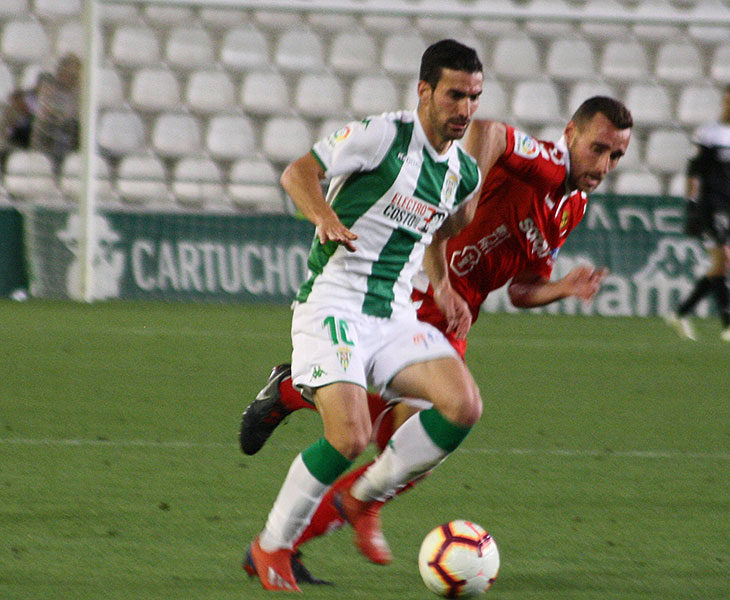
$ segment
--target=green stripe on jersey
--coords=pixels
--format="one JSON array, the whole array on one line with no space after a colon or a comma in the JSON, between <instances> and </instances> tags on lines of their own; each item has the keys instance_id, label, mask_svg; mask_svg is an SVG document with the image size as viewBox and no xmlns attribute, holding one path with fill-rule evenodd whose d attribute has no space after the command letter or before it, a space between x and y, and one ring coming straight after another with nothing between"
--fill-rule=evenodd
<instances>
[{"instance_id":1,"label":"green stripe on jersey","mask_svg":"<svg viewBox=\"0 0 730 600\"><path fill-rule=\"evenodd\" d=\"M414 123L396 121L396 134L389 150L380 164L374 170L354 173L348 177L332 202L332 207L345 227L349 228L378 201L393 184L400 172L404 162L397 156L406 155L414 129ZM297 301L304 302L308 298L316 277L322 273L327 263L338 247L338 243L332 242L322 245L315 235L308 260L308 268L312 274L299 290Z\"/></svg>"},{"instance_id":2,"label":"green stripe on jersey","mask_svg":"<svg viewBox=\"0 0 730 600\"><path fill-rule=\"evenodd\" d=\"M459 147L457 147L460 165L460 174L461 180L456 193L455 206L458 206L467 196L473 192L479 181L479 173L476 161Z\"/></svg>"},{"instance_id":3,"label":"green stripe on jersey","mask_svg":"<svg viewBox=\"0 0 730 600\"><path fill-rule=\"evenodd\" d=\"M423 154L423 161L416 188L414 192L414 196L436 206L440 204L445 177L448 171L448 161L443 161L439 162L434 160L424 147Z\"/></svg>"},{"instance_id":4,"label":"green stripe on jersey","mask_svg":"<svg viewBox=\"0 0 730 600\"><path fill-rule=\"evenodd\" d=\"M388 241L384 246L378 259L373 265L368 282L368 290L365 296L362 308L364 314L386 318L392 315L392 302L394 298L394 284L405 265L408 261L413 248L420 237L406 230L399 228L392 233Z\"/></svg>"}]
</instances>

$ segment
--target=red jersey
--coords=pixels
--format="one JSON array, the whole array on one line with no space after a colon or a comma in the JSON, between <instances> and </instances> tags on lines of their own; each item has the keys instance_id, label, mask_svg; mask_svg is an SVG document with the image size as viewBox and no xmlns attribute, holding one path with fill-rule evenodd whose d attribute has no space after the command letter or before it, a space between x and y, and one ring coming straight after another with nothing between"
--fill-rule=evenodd
<instances>
[{"instance_id":1,"label":"red jersey","mask_svg":"<svg viewBox=\"0 0 730 600\"><path fill-rule=\"evenodd\" d=\"M569 157L564 141L556 143L537 140L507 125L507 149L485 177L474 218L471 223L447 242L447 258L451 283L455 290L462 295L470 306L473 323L477 320L480 308L488 293L501 287L517 274L527 270L547 278L551 275L556 254L573 228L578 225L586 212L587 194L577 190L565 193ZM443 331L446 324L432 297L431 287L424 293L424 279L415 282L413 300L422 302L418 312L420 319L432 323ZM457 349L463 354L465 341L452 339L452 343L459 342Z\"/></svg>"}]
</instances>

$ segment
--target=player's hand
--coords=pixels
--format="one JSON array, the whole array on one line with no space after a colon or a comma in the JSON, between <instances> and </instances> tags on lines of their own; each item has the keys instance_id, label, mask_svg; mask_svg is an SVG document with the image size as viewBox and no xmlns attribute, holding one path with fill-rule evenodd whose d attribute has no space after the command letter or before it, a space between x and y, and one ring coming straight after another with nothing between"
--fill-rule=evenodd
<instances>
[{"instance_id":1,"label":"player's hand","mask_svg":"<svg viewBox=\"0 0 730 600\"><path fill-rule=\"evenodd\" d=\"M465 339L471 326L472 320L471 312L467 303L450 285L444 285L434 290L434 299L437 305L446 319L447 323L446 333L452 333L457 339Z\"/></svg>"},{"instance_id":2,"label":"player's hand","mask_svg":"<svg viewBox=\"0 0 730 600\"><path fill-rule=\"evenodd\" d=\"M329 240L345 246L348 251L355 252L356 248L352 242L357 239L357 235L352 232L341 223L334 213L321 221L316 228L316 233L321 244L325 245Z\"/></svg>"},{"instance_id":3,"label":"player's hand","mask_svg":"<svg viewBox=\"0 0 730 600\"><path fill-rule=\"evenodd\" d=\"M602 281L609 271L604 268L598 269L584 265L579 265L571 270L566 276L563 281L567 287L569 294L580 298L587 302L591 301L595 296L599 289Z\"/></svg>"}]
</instances>

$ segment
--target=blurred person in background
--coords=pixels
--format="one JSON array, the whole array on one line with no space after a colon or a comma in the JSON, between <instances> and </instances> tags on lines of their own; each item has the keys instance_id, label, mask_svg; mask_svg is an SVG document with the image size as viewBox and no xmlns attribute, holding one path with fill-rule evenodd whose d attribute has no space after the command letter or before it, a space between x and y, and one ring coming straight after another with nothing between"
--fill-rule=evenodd
<instances>
[{"instance_id":1,"label":"blurred person in background","mask_svg":"<svg viewBox=\"0 0 730 600\"><path fill-rule=\"evenodd\" d=\"M686 194L688 198L686 232L690 235L700 238L706 246L710 260L710 267L696 283L691 293L679 306L676 312L666 317L666 321L682 338L696 340L697 336L688 316L708 293L713 295L722 325L721 339L730 343L730 282L727 277L730 266L730 84L724 90L720 120L699 127L692 138L698 149L697 153L689 162Z\"/></svg>"},{"instance_id":2,"label":"blurred person in background","mask_svg":"<svg viewBox=\"0 0 730 600\"><path fill-rule=\"evenodd\" d=\"M79 57L69 52L60 59L54 76L42 79L39 83L37 94L38 109L33 122L30 141L31 148L45 153L52 159L56 173L60 170L62 161L67 154L78 149L79 141L80 87L82 63Z\"/></svg>"}]
</instances>

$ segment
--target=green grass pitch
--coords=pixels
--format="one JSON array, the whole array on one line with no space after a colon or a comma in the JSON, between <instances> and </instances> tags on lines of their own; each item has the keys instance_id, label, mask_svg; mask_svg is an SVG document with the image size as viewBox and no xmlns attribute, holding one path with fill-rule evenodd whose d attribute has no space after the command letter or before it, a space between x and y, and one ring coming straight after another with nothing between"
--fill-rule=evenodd
<instances>
[{"instance_id":1,"label":"green grass pitch","mask_svg":"<svg viewBox=\"0 0 730 600\"><path fill-rule=\"evenodd\" d=\"M657 319L611 319L524 314L483 315L472 330L467 358L486 403L483 418L458 451L420 485L384 508L384 526L395 556L388 567L370 565L352 548L350 531L341 531L305 546L305 562L316 575L336 581L333 588L306 587L301 597L317 600L418 600L431 597L420 581L415 560L421 539L435 524L458 517L474 520L490 531L501 548L501 573L487 597L497 600L654 600L678 599L727 600L730 596L730 345L721 343L716 320L698 322L701 342L682 342ZM321 433L318 416L309 411L290 416L256 457L241 455L235 439L241 411L264 383L272 365L289 359L289 310L285 307L115 303L92 305L32 301L24 303L0 302L0 597L4 600L255 600L271 597L239 567L245 545L259 530L293 456Z\"/></svg>"}]
</instances>

